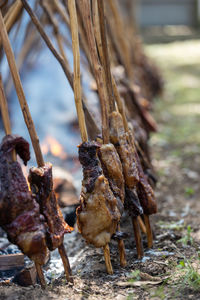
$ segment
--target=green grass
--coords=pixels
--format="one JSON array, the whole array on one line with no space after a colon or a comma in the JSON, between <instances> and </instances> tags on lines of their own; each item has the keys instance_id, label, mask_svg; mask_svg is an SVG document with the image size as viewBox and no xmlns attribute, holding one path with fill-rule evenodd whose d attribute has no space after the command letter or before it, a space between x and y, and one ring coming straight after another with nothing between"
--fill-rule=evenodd
<instances>
[{"instance_id":1,"label":"green grass","mask_svg":"<svg viewBox=\"0 0 200 300\"><path fill-rule=\"evenodd\" d=\"M163 99L154 102L157 120L163 125L157 134L153 135L152 139L160 144L169 143L181 148L187 142L189 145L194 143L200 146L200 131L198 130L200 122L200 41L195 40L193 41L176 42L162 45L151 45L146 47L146 52L154 59L155 59L163 74L165 81L165 93Z\"/></svg>"}]
</instances>

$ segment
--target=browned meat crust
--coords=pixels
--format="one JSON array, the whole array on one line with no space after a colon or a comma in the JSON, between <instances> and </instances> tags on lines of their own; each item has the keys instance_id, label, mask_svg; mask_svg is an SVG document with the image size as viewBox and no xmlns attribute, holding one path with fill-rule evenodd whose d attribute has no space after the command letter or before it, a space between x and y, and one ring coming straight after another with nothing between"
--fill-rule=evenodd
<instances>
[{"instance_id":1,"label":"browned meat crust","mask_svg":"<svg viewBox=\"0 0 200 300\"><path fill-rule=\"evenodd\" d=\"M119 211L117 207L117 201L112 192L109 185L108 181L103 174L98 156L99 145L93 142L82 143L79 147L79 158L83 168L83 173L82 190L80 199L81 203L77 210L77 222L79 230L85 239L90 243L97 247L102 247L109 243L112 236L115 232L120 219L120 215Z\"/></svg>"},{"instance_id":2,"label":"browned meat crust","mask_svg":"<svg viewBox=\"0 0 200 300\"><path fill-rule=\"evenodd\" d=\"M64 233L70 233L71 229L64 219L54 192L53 189L52 170L52 166L50 163L46 163L44 167L40 167L38 168L34 167L30 169L28 180L29 180L32 192L35 194L38 203L40 207L40 212L45 218L45 220L48 226L46 235L47 245L50 250L53 250L59 247L63 243Z\"/></svg>"},{"instance_id":3,"label":"browned meat crust","mask_svg":"<svg viewBox=\"0 0 200 300\"><path fill-rule=\"evenodd\" d=\"M108 179L110 187L113 193L117 200L117 206L121 214L121 216L124 210L124 201L125 195L124 180L121 162L118 154L113 144L103 144L99 150L99 156L105 177Z\"/></svg>"},{"instance_id":4,"label":"browned meat crust","mask_svg":"<svg viewBox=\"0 0 200 300\"><path fill-rule=\"evenodd\" d=\"M35 200L34 196L30 192L25 178L22 172L20 164L12 161L12 150L16 149L16 151L26 164L30 157L29 144L21 137L13 135L9 135L3 138L0 148L0 188L1 186L0 195L0 226L7 232L8 238L11 242L17 245L23 253L27 255L31 259L40 264L44 264L46 260L48 249L47 251L45 235L46 233L46 228L43 216L39 213L39 206Z\"/></svg>"}]
</instances>

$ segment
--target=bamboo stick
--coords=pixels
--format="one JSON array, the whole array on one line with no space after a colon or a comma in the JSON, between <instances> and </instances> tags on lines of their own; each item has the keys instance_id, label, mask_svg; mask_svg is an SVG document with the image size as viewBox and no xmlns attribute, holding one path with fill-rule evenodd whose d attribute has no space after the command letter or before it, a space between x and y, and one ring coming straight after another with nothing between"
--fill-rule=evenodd
<instances>
[{"instance_id":1,"label":"bamboo stick","mask_svg":"<svg viewBox=\"0 0 200 300\"><path fill-rule=\"evenodd\" d=\"M123 267L125 267L127 264L126 258L126 254L125 250L124 241L121 239L119 239L118 242L118 246L120 257L120 265ZM120 225L118 225L118 231L120 231Z\"/></svg>"},{"instance_id":2,"label":"bamboo stick","mask_svg":"<svg viewBox=\"0 0 200 300\"><path fill-rule=\"evenodd\" d=\"M85 142L89 139L88 138L85 122L84 111L83 113L82 102L81 82L80 65L80 59L79 44L78 29L78 25L76 7L75 0L72 0L68 1L68 6L70 18L70 23L72 39L72 44L74 63L74 91L75 101L77 113L81 135L82 141Z\"/></svg>"},{"instance_id":3,"label":"bamboo stick","mask_svg":"<svg viewBox=\"0 0 200 300\"><path fill-rule=\"evenodd\" d=\"M134 233L136 245L138 259L141 259L142 258L144 254L143 249L141 236L140 229L139 225L138 220L137 218L132 218L132 221Z\"/></svg>"},{"instance_id":4,"label":"bamboo stick","mask_svg":"<svg viewBox=\"0 0 200 300\"><path fill-rule=\"evenodd\" d=\"M0 106L2 118L5 131L6 135L10 135L11 133L11 126L9 116L8 108L5 94L4 90L3 85L1 74L0 75Z\"/></svg>"},{"instance_id":5,"label":"bamboo stick","mask_svg":"<svg viewBox=\"0 0 200 300\"><path fill-rule=\"evenodd\" d=\"M0 73L0 106L1 112L4 128L6 135L10 135L11 133L11 127L8 108L6 97L4 90L2 78ZM12 157L13 161L16 161L16 154L15 149L12 153Z\"/></svg>"},{"instance_id":6,"label":"bamboo stick","mask_svg":"<svg viewBox=\"0 0 200 300\"><path fill-rule=\"evenodd\" d=\"M105 99L106 99L106 95L104 85L103 74L103 70L101 65L99 61L96 45L92 23L91 12L90 2L87 0L80 0L80 3L82 8L82 12L83 18L85 22L85 25L87 36L90 52L91 58L93 65L94 73L97 84L100 102L101 104L102 127L102 131L103 141L105 144L109 142L109 134L108 127L109 129L108 118L107 105Z\"/></svg>"},{"instance_id":7,"label":"bamboo stick","mask_svg":"<svg viewBox=\"0 0 200 300\"><path fill-rule=\"evenodd\" d=\"M108 93L109 100L110 112L113 112L115 109L115 104L113 92L112 88L112 84L110 67L110 63L108 51L107 38L106 30L105 25L104 5L104 0L97 0L98 5L99 23L100 25L101 39L103 54L102 61L103 67L105 71L106 80L106 84Z\"/></svg>"},{"instance_id":8,"label":"bamboo stick","mask_svg":"<svg viewBox=\"0 0 200 300\"><path fill-rule=\"evenodd\" d=\"M153 236L151 227L149 217L148 215L144 214L144 220L147 233L147 240L148 248L152 248L153 244Z\"/></svg>"},{"instance_id":9,"label":"bamboo stick","mask_svg":"<svg viewBox=\"0 0 200 300\"><path fill-rule=\"evenodd\" d=\"M111 265L110 255L110 251L109 244L106 244L103 248L104 255L106 267L108 274L112 275L113 274L112 263Z\"/></svg>"},{"instance_id":10,"label":"bamboo stick","mask_svg":"<svg viewBox=\"0 0 200 300\"><path fill-rule=\"evenodd\" d=\"M66 251L64 247L64 246L63 242L58 248L59 253L62 259L63 264L67 281L73 283L73 278L71 272L71 270L67 254L66 255Z\"/></svg>"}]
</instances>

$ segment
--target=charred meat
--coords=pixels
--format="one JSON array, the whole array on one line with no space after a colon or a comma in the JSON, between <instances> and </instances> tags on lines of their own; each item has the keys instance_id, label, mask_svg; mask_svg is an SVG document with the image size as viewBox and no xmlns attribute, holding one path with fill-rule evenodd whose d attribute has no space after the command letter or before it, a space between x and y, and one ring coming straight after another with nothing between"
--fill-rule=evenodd
<instances>
[{"instance_id":1,"label":"charred meat","mask_svg":"<svg viewBox=\"0 0 200 300\"><path fill-rule=\"evenodd\" d=\"M7 232L8 238L11 242L17 245L23 253L40 265L43 265L46 261L48 250L46 246L46 227L44 218L40 213L39 206L34 197L29 190L27 183L22 171L20 164L12 159L12 152L14 149L24 162L26 164L30 157L29 146L28 142L21 137L14 135L6 135L4 138L0 146L0 226Z\"/></svg>"},{"instance_id":2,"label":"charred meat","mask_svg":"<svg viewBox=\"0 0 200 300\"><path fill-rule=\"evenodd\" d=\"M55 194L53 190L52 170L52 166L50 163L46 163L44 167L37 167L39 168L34 167L30 169L28 180L29 180L31 189L33 194L35 194L38 203L40 207L40 212L45 218L45 220L48 226L46 235L47 245L50 250L53 250L59 247L63 243L64 233L70 233L71 229L65 221L63 217L62 213L59 207Z\"/></svg>"},{"instance_id":3,"label":"charred meat","mask_svg":"<svg viewBox=\"0 0 200 300\"><path fill-rule=\"evenodd\" d=\"M109 185L108 181L104 175L98 156L98 152L100 147L98 144L91 142L84 142L79 147L79 159L83 169L83 173L82 190L80 199L81 203L77 210L77 221L79 230L85 239L90 243L97 247L102 247L109 243L112 236L116 231L120 218L120 213L117 207L117 201Z\"/></svg>"}]
</instances>

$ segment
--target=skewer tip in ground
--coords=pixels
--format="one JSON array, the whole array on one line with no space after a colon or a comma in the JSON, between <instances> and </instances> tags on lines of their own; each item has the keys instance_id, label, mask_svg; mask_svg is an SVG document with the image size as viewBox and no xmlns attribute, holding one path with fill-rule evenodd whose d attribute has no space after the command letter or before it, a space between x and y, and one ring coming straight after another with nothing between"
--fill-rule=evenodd
<instances>
[{"instance_id":1,"label":"skewer tip in ground","mask_svg":"<svg viewBox=\"0 0 200 300\"><path fill-rule=\"evenodd\" d=\"M118 242L118 246L120 257L120 263L121 267L125 267L127 265L126 256L124 244L124 241L120 239Z\"/></svg>"},{"instance_id":2,"label":"skewer tip in ground","mask_svg":"<svg viewBox=\"0 0 200 300\"><path fill-rule=\"evenodd\" d=\"M149 216L144 214L144 220L146 228L147 236L147 240L148 248L152 248L153 244L153 236L150 223Z\"/></svg>"},{"instance_id":3,"label":"skewer tip in ground","mask_svg":"<svg viewBox=\"0 0 200 300\"><path fill-rule=\"evenodd\" d=\"M139 226L138 219L139 218L136 217L132 218L133 227L135 239L137 252L138 259L141 259L144 255L144 253L142 243L140 228Z\"/></svg>"},{"instance_id":4,"label":"skewer tip in ground","mask_svg":"<svg viewBox=\"0 0 200 300\"><path fill-rule=\"evenodd\" d=\"M66 277L68 282L74 283L73 282L73 278L71 272L71 270L68 258L63 243L58 247L58 250L62 260L65 272Z\"/></svg>"},{"instance_id":5,"label":"skewer tip in ground","mask_svg":"<svg viewBox=\"0 0 200 300\"><path fill-rule=\"evenodd\" d=\"M42 268L40 264L36 263L35 262L35 266L36 268L37 274L39 278L42 289L45 289L46 287L46 283Z\"/></svg>"},{"instance_id":6,"label":"skewer tip in ground","mask_svg":"<svg viewBox=\"0 0 200 300\"><path fill-rule=\"evenodd\" d=\"M110 251L109 244L106 244L103 248L105 261L107 272L107 273L111 275L113 274L113 270L110 258Z\"/></svg>"}]
</instances>

